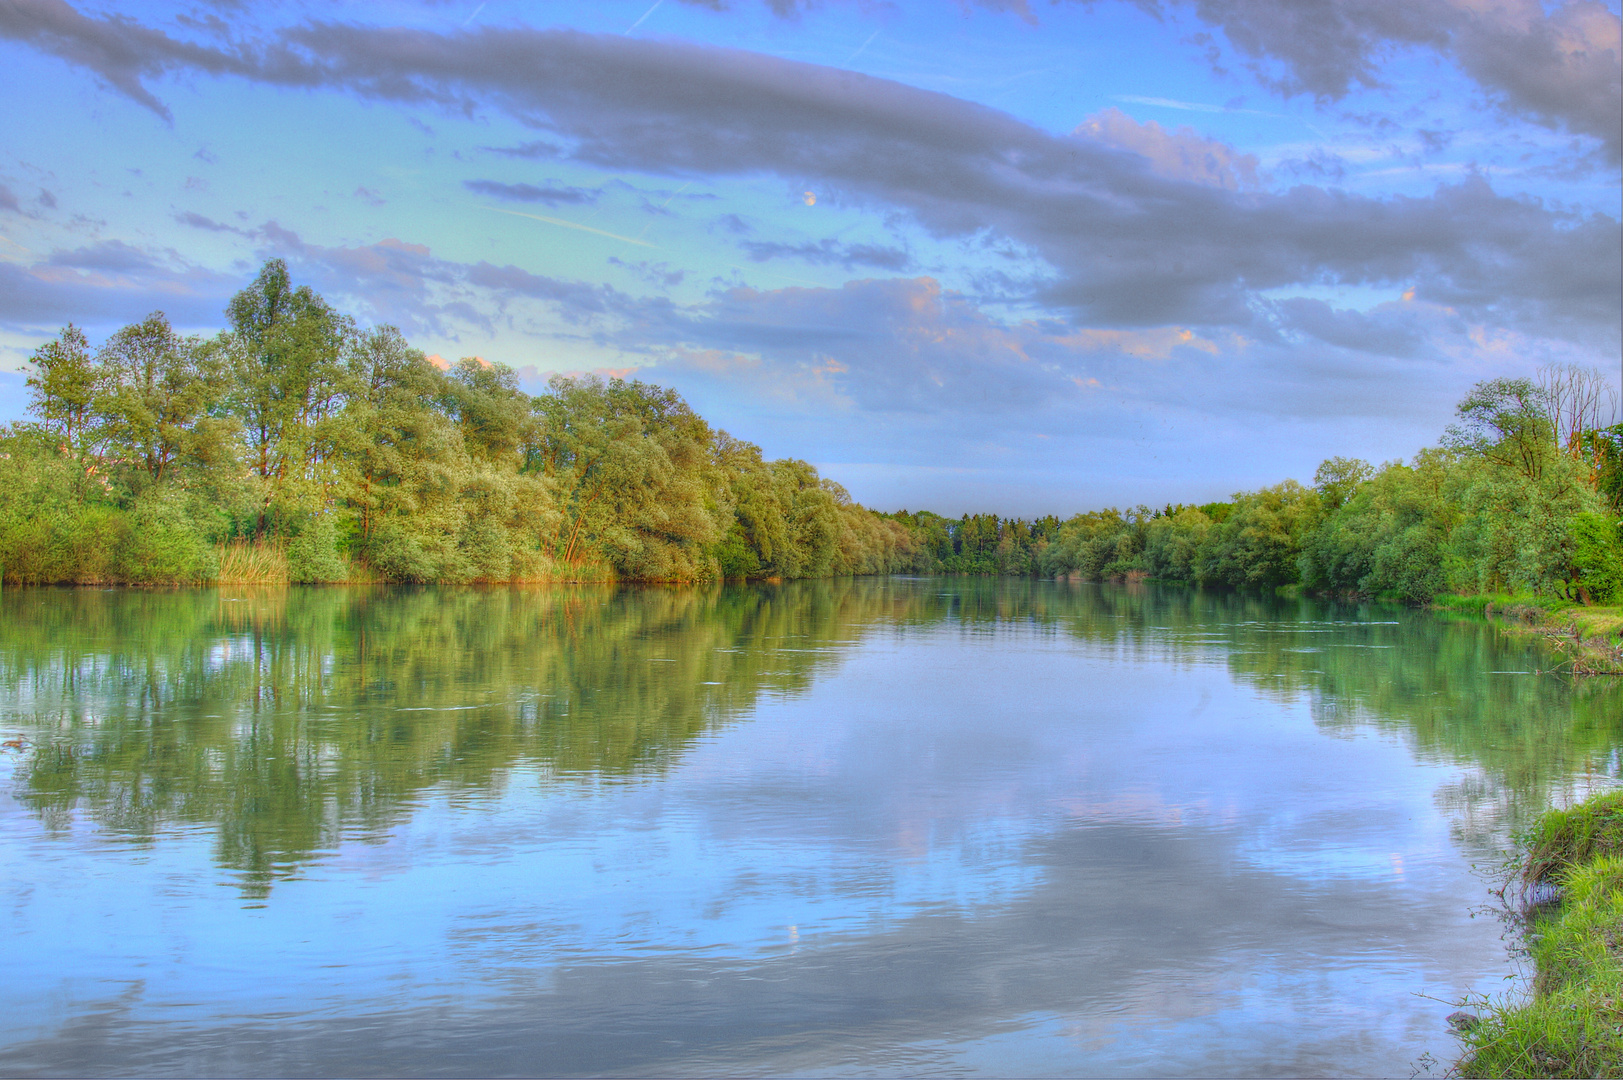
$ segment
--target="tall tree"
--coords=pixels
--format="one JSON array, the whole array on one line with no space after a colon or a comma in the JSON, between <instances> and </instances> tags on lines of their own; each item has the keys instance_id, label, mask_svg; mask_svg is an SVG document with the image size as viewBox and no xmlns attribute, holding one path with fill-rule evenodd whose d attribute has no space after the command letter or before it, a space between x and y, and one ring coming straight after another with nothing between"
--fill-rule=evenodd
<instances>
[{"instance_id":1,"label":"tall tree","mask_svg":"<svg viewBox=\"0 0 1623 1080\"><path fill-rule=\"evenodd\" d=\"M1444 443L1450 449L1478 454L1497 464L1517 470L1529 480L1537 481L1555 447L1555 430L1550 420L1545 396L1534 383L1526 379L1500 378L1479 382L1455 408L1460 421L1445 432Z\"/></svg>"},{"instance_id":2,"label":"tall tree","mask_svg":"<svg viewBox=\"0 0 1623 1080\"><path fill-rule=\"evenodd\" d=\"M198 427L220 395L220 365L216 348L196 337L183 338L175 332L162 312L155 312L144 320L116 331L96 354L101 371L100 390L92 406L105 423L107 455L159 482L199 439Z\"/></svg>"},{"instance_id":3,"label":"tall tree","mask_svg":"<svg viewBox=\"0 0 1623 1080\"><path fill-rule=\"evenodd\" d=\"M546 425L534 457L542 473L555 483L561 524L550 554L565 563L578 563L589 549L602 552L622 575L654 580L705 578L717 573L714 550L725 534L721 519L726 485L711 455L712 431L675 392L636 381L553 378L550 392L534 402Z\"/></svg>"},{"instance_id":4,"label":"tall tree","mask_svg":"<svg viewBox=\"0 0 1623 1080\"><path fill-rule=\"evenodd\" d=\"M26 380L30 393L30 408L40 419L40 427L61 441L60 446L79 462L91 453L95 427L94 404L101 380L100 371L92 357L86 336L80 328L70 322L56 338L39 347L30 358L31 371Z\"/></svg>"},{"instance_id":5,"label":"tall tree","mask_svg":"<svg viewBox=\"0 0 1623 1080\"><path fill-rule=\"evenodd\" d=\"M233 298L227 308L234 371L232 409L243 423L251 466L267 486L267 504L281 497L307 503L327 494L337 479L323 467L334 451L330 420L342 407L348 388L343 356L347 341L355 335L352 321L336 312L308 286L292 287L285 262L277 258L266 263L252 284ZM268 524L262 513L260 530Z\"/></svg>"}]
</instances>

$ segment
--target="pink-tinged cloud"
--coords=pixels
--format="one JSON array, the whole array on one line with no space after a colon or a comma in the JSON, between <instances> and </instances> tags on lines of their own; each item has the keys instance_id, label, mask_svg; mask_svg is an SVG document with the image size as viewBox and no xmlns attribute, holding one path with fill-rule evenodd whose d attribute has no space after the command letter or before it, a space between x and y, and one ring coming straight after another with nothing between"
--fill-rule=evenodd
<instances>
[{"instance_id":1,"label":"pink-tinged cloud","mask_svg":"<svg viewBox=\"0 0 1623 1080\"><path fill-rule=\"evenodd\" d=\"M1154 121L1141 123L1119 109L1111 107L1091 116L1073 131L1073 135L1084 136L1100 143L1142 155L1158 175L1234 190L1255 190L1261 186L1256 155L1240 153L1227 143L1201 135L1188 125L1167 131Z\"/></svg>"}]
</instances>

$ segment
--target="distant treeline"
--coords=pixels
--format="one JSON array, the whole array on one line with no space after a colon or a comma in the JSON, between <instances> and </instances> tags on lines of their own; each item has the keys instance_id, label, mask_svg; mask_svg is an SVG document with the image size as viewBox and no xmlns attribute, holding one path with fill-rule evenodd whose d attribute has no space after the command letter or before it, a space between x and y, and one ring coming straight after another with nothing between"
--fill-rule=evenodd
<instances>
[{"instance_id":1,"label":"distant treeline","mask_svg":"<svg viewBox=\"0 0 1623 1080\"><path fill-rule=\"evenodd\" d=\"M1299 585L1309 592L1428 601L1440 594L1530 592L1585 602L1623 603L1623 424L1616 423L1617 396L1599 372L1569 366L1545 369L1539 380L1499 379L1482 382L1458 405L1458 422L1445 433L1442 447L1423 450L1410 462L1390 462L1377 469L1364 461L1337 457L1321 463L1311 488L1291 480L1220 503L1089 512L1061 522L971 517L953 523L930 514L896 514L912 531L923 561L966 572L1079 576L1091 580L1140 578L1229 587Z\"/></svg>"},{"instance_id":2,"label":"distant treeline","mask_svg":"<svg viewBox=\"0 0 1623 1080\"><path fill-rule=\"evenodd\" d=\"M712 428L673 391L635 381L555 378L539 397L522 392L512 369L471 358L439 368L391 327L361 329L272 260L226 309L229 328L212 337L179 336L160 312L116 332L97 348L72 324L33 354L28 382L34 419L0 433L0 572L7 583L698 581L910 572L1141 578L1227 586L1301 585L1311 590L1426 600L1443 591L1532 590L1591 600L1623 600L1623 425L1613 423L1616 399L1598 372L1550 369L1540 381L1496 380L1478 385L1440 448L1380 469L1336 457L1322 464L1311 489L1290 481L1222 503L1083 513L1067 520L872 512L802 460L765 460L760 449Z\"/></svg>"}]
</instances>

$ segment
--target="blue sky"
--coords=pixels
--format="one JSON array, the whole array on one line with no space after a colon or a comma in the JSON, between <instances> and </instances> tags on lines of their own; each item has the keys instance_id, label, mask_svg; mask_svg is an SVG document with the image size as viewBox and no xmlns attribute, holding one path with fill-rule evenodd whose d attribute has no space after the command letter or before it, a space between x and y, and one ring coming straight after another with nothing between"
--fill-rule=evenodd
<instances>
[{"instance_id":1,"label":"blue sky","mask_svg":"<svg viewBox=\"0 0 1623 1080\"><path fill-rule=\"evenodd\" d=\"M676 387L711 422L777 456L805 457L873 507L1064 514L1101 505L1201 501L1311 471L1333 453L1386 461L1433 443L1474 381L1575 362L1618 376L1623 284L1619 174L1623 94L1618 3L1512 0L1138 0L887 3L880 0L635 0L631 2L71 5L60 0L0 0L0 68L7 120L0 142L0 420L22 415L26 357L71 318L97 339L157 308L199 333L219 329L226 300L271 256L365 323L394 322L425 352L505 361L537 392L553 372L616 372Z\"/></svg>"}]
</instances>

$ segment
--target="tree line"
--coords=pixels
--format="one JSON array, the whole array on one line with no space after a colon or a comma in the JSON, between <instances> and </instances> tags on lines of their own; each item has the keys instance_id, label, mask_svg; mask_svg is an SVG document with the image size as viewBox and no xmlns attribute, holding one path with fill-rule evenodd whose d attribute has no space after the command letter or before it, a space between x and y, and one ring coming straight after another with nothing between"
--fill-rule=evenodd
<instances>
[{"instance_id":1,"label":"tree line","mask_svg":"<svg viewBox=\"0 0 1623 1080\"><path fill-rule=\"evenodd\" d=\"M1363 460L1334 457L1321 463L1310 486L1291 480L1210 504L1108 509L1029 521L980 514L954 522L929 513L892 515L913 533L919 562L950 572L1068 576L1089 580L1149 580L1231 588L1297 586L1313 594L1428 602L1445 593L1473 595L1529 592L1587 603L1623 603L1623 431L1616 392L1598 371L1565 365L1545 367L1537 379L1493 379L1479 383L1457 406L1457 419L1436 446L1378 468Z\"/></svg>"},{"instance_id":2,"label":"tree line","mask_svg":"<svg viewBox=\"0 0 1623 1080\"><path fill-rule=\"evenodd\" d=\"M390 326L362 329L307 287L294 287L283 262L273 259L227 307L229 328L212 337L179 335L160 312L115 332L98 349L72 324L33 354L28 381L33 419L0 435L0 568L6 581L170 583L221 580L468 582L622 580L667 581L883 573L912 568L913 544L905 526L865 509L803 460L766 460L758 447L713 429L673 391L636 381L557 377L539 397L523 393L511 368L470 358L441 369Z\"/></svg>"},{"instance_id":3,"label":"tree line","mask_svg":"<svg viewBox=\"0 0 1623 1080\"><path fill-rule=\"evenodd\" d=\"M1278 587L1297 584L1309 592L1427 602L1444 593L1479 594L1530 592L1588 603L1623 603L1623 424L1616 423L1617 396L1600 372L1567 366L1546 368L1538 380L1500 378L1479 383L1457 407L1457 419L1437 446L1376 468L1366 461L1336 457L1322 462L1310 487L1291 480L1215 504L1087 513L1066 521L1036 559L1040 573L1100 578L1140 577L1205 585Z\"/></svg>"},{"instance_id":4,"label":"tree line","mask_svg":"<svg viewBox=\"0 0 1623 1080\"><path fill-rule=\"evenodd\" d=\"M1313 592L1427 601L1441 594L1531 591L1589 602L1623 602L1623 435L1615 393L1600 373L1570 366L1545 368L1539 379L1489 379L1466 396L1440 446L1377 468L1359 459L1329 458L1307 486L1291 480L1221 502L1026 518L867 510L803 460L767 460L759 447L712 428L673 391L633 380L557 377L536 397L523 392L512 369L473 358L438 367L389 326L363 329L271 260L227 308L228 328L211 337L178 335L160 312L114 333L96 349L73 324L33 353L28 381L33 420L0 432L0 572L8 583L82 582L325 581L459 582L767 579L906 572L1145 579L1231 587L1298 585Z\"/></svg>"}]
</instances>

